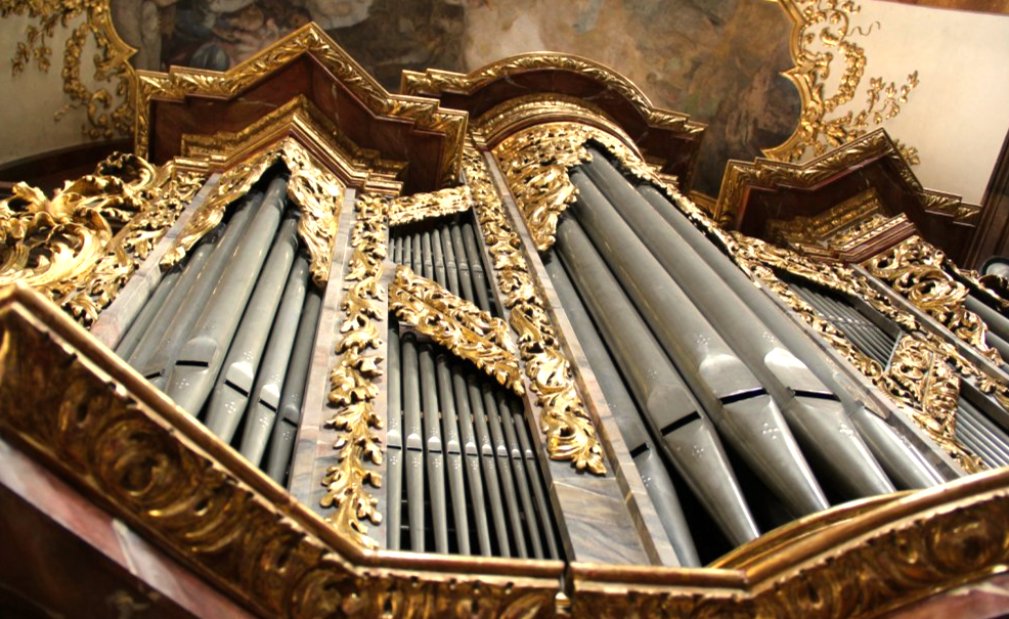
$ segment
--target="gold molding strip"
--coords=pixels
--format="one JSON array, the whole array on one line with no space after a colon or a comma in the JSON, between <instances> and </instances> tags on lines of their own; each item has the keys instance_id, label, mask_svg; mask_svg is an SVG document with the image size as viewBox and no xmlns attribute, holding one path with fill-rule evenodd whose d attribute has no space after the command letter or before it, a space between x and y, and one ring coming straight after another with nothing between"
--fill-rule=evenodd
<instances>
[{"instance_id":1,"label":"gold molding strip","mask_svg":"<svg viewBox=\"0 0 1009 619\"><path fill-rule=\"evenodd\" d=\"M161 260L161 266L166 269L178 264L199 240L220 224L229 205L244 195L275 162L282 161L291 173L287 188L287 196L301 208L302 214L298 223L298 235L305 244L311 258L310 269L314 283L324 287L328 277L339 212L345 186L332 172L316 162L306 149L293 138L285 138L267 150L256 153L223 173L213 194L198 209Z\"/></svg>"},{"instance_id":2,"label":"gold molding strip","mask_svg":"<svg viewBox=\"0 0 1009 619\"><path fill-rule=\"evenodd\" d=\"M513 390L518 396L524 394L518 359L514 352L515 345L509 336L507 323L450 292L435 282L418 275L406 266L399 265L389 293L390 308L402 323L429 337L461 358L471 362L502 385Z\"/></svg>"},{"instance_id":3,"label":"gold molding strip","mask_svg":"<svg viewBox=\"0 0 1009 619\"><path fill-rule=\"evenodd\" d=\"M403 225L429 219L467 211L471 205L472 199L468 185L462 185L432 192L420 193L394 198L389 207L389 222L391 226Z\"/></svg>"},{"instance_id":4,"label":"gold molding strip","mask_svg":"<svg viewBox=\"0 0 1009 619\"><path fill-rule=\"evenodd\" d=\"M444 175L440 182L452 185L457 179L468 116L465 112L441 107L437 100L398 94L390 94L319 27L314 21L283 37L224 73L198 69L173 66L168 73L137 71L135 147L139 154L147 153L150 141L150 108L153 100L181 100L188 96L226 98L235 97L267 75L273 73L303 54L309 54L316 60L375 115L415 123L417 130L444 134L447 140L440 162Z\"/></svg>"},{"instance_id":5,"label":"gold molding strip","mask_svg":"<svg viewBox=\"0 0 1009 619\"><path fill-rule=\"evenodd\" d=\"M570 363L561 350L555 330L521 249L522 243L511 224L489 175L484 159L473 144L468 144L464 154L464 171L473 196L476 215L509 316L509 323L518 335L518 347L531 390L543 412L542 421L548 455L553 459L571 461L578 470L586 469L601 475L605 473L602 451L594 424L578 392Z\"/></svg>"},{"instance_id":6,"label":"gold molding strip","mask_svg":"<svg viewBox=\"0 0 1009 619\"><path fill-rule=\"evenodd\" d=\"M84 135L91 139L106 139L129 134L133 113L130 99L135 73L129 59L136 51L120 38L113 25L110 10L110 0L0 0L0 17L25 14L37 23L27 25L24 42L19 42L12 63L12 73L16 75L23 72L33 59L40 72L48 74L53 50L48 45L58 25L68 29L74 20L82 20L72 29L64 46L61 72L63 90L70 102L53 116L57 122L72 108L84 108L86 112L86 123L82 128ZM93 57L93 81L110 83L110 88L90 89L81 79L82 54L91 45L89 37L98 51Z\"/></svg>"},{"instance_id":7,"label":"gold molding strip","mask_svg":"<svg viewBox=\"0 0 1009 619\"><path fill-rule=\"evenodd\" d=\"M897 246L866 261L864 265L868 272L888 285L918 308L930 315L962 341L973 347L987 357L997 366L1004 362L997 350L988 346L985 338L988 328L981 318L966 308L965 301L969 293L968 288L949 275L943 268L947 261L942 252L918 236L913 236Z\"/></svg>"},{"instance_id":8,"label":"gold molding strip","mask_svg":"<svg viewBox=\"0 0 1009 619\"><path fill-rule=\"evenodd\" d=\"M381 474L367 468L366 460L378 465L383 461L381 440L375 430L382 426L381 417L374 411L374 401L381 393L374 381L382 375L381 358L367 351L378 347L381 341L377 323L385 319L381 279L386 252L385 240L388 203L384 197L365 194L355 202L356 218L350 241L353 250L344 279L347 294L341 304L345 316L339 330L342 336L336 350L340 356L330 375L329 402L338 408L326 424L336 429L340 436L334 446L339 452L339 463L328 468L322 482L327 490L321 501L323 507L337 507L336 513L326 518L342 534L367 548L377 548L377 542L368 536L364 519L380 525L382 517L377 508L377 500L365 486L381 487Z\"/></svg>"},{"instance_id":9,"label":"gold molding strip","mask_svg":"<svg viewBox=\"0 0 1009 619\"><path fill-rule=\"evenodd\" d=\"M177 166L175 161L156 167L133 155L115 154L99 164L95 172L70 182L48 199L41 190L19 182L13 189L14 195L0 203L0 285L20 281L44 292L85 325L90 325L114 298L203 184L204 174Z\"/></svg>"}]
</instances>

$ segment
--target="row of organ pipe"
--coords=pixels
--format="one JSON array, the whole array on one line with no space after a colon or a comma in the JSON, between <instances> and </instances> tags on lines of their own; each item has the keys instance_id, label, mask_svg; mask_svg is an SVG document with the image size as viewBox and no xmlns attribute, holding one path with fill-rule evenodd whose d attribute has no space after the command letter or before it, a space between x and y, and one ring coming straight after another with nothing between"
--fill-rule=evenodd
<instances>
[{"instance_id":1,"label":"row of organ pipe","mask_svg":"<svg viewBox=\"0 0 1009 619\"><path fill-rule=\"evenodd\" d=\"M559 558L561 551L554 519L522 402L508 390L441 347L400 327L394 319L389 319L389 393L386 484L388 489L388 548L526 558ZM469 213L416 226L392 228L392 259L435 282L497 317L501 313L488 282L488 272Z\"/></svg>"},{"instance_id":2,"label":"row of organ pipe","mask_svg":"<svg viewBox=\"0 0 1009 619\"><path fill-rule=\"evenodd\" d=\"M117 346L115 351L186 411L202 420L209 429L277 481L283 483L291 460L320 310L322 293L310 282L308 257L299 247L297 232L298 212L288 204L285 173L275 170L229 208L227 219L198 243L185 261L166 273Z\"/></svg>"},{"instance_id":3,"label":"row of organ pipe","mask_svg":"<svg viewBox=\"0 0 1009 619\"><path fill-rule=\"evenodd\" d=\"M592 161L569 171L579 198L558 223L556 244L545 260L548 271L682 564L699 565L698 555L710 557L711 549L698 550L699 539L691 530L696 518L680 507L696 500L707 511L732 546L744 543L780 522L781 511L794 518L827 508L831 503L893 491L895 487L925 487L941 482L944 477L878 417L868 411L848 393L809 338L658 191L650 185L634 186L601 152L591 147ZM692 497L677 496L685 489Z\"/></svg>"}]
</instances>

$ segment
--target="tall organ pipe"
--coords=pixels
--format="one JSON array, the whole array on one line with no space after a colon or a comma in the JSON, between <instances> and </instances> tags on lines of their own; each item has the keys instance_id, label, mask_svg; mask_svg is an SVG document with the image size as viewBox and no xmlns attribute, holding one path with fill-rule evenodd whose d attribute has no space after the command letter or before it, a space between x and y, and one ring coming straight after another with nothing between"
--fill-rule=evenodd
<instances>
[{"instance_id":1,"label":"tall organ pipe","mask_svg":"<svg viewBox=\"0 0 1009 619\"><path fill-rule=\"evenodd\" d=\"M466 373L466 383L470 408L477 442L481 456L481 460L484 484L490 505L499 554L506 557L512 556L512 548L509 538L504 505L502 501L502 489L498 479L498 473L494 448L489 434L482 396L479 384L471 371Z\"/></svg>"},{"instance_id":2,"label":"tall organ pipe","mask_svg":"<svg viewBox=\"0 0 1009 619\"><path fill-rule=\"evenodd\" d=\"M681 565L699 568L700 561L673 483L652 441L636 407L588 313L557 256L544 263L554 287L586 356L589 360L609 407L638 470Z\"/></svg>"},{"instance_id":3,"label":"tall organ pipe","mask_svg":"<svg viewBox=\"0 0 1009 619\"><path fill-rule=\"evenodd\" d=\"M452 372L445 354L438 354L435 360L437 378L438 398L441 405L445 457L447 466L446 470L452 506L458 550L460 554L470 554L470 535L465 500L465 493L463 459L459 425L452 383ZM435 240L440 243L436 236Z\"/></svg>"},{"instance_id":4,"label":"tall organ pipe","mask_svg":"<svg viewBox=\"0 0 1009 619\"><path fill-rule=\"evenodd\" d=\"M630 387L657 436L661 436L670 456L691 488L731 541L739 545L760 535L715 432L682 382L635 308L575 220L565 216L557 227L557 251L567 266L567 270L626 375Z\"/></svg>"},{"instance_id":5,"label":"tall organ pipe","mask_svg":"<svg viewBox=\"0 0 1009 619\"><path fill-rule=\"evenodd\" d=\"M714 272L713 278L724 282L739 299L758 316L793 353L839 398L861 434L891 477L907 488L925 488L941 483L944 477L879 417L869 411L848 391L847 379L832 366L810 338L725 255L657 190L649 185L642 185L637 189L666 222L665 230L670 229L707 263Z\"/></svg>"},{"instance_id":6,"label":"tall organ pipe","mask_svg":"<svg viewBox=\"0 0 1009 619\"><path fill-rule=\"evenodd\" d=\"M444 457L442 450L442 441L435 369L433 353L428 344L422 344L419 351L419 362L425 447L424 457L427 467L427 481L430 499L430 510L436 552L445 553L449 552L448 529L448 514Z\"/></svg>"},{"instance_id":7,"label":"tall organ pipe","mask_svg":"<svg viewBox=\"0 0 1009 619\"><path fill-rule=\"evenodd\" d=\"M128 359L147 330L158 311L165 302L182 276L182 269L179 265L163 275L156 288L115 348L116 353L124 359Z\"/></svg>"},{"instance_id":8,"label":"tall organ pipe","mask_svg":"<svg viewBox=\"0 0 1009 619\"><path fill-rule=\"evenodd\" d=\"M478 543L482 555L491 556L492 550L489 524L485 506L487 502L485 498L482 470L480 446L475 435L471 408L469 403L468 386L462 370L457 363L452 363L451 370L453 397L457 407L460 436L466 467L466 479L470 494Z\"/></svg>"},{"instance_id":9,"label":"tall organ pipe","mask_svg":"<svg viewBox=\"0 0 1009 619\"><path fill-rule=\"evenodd\" d=\"M858 435L852 431L842 405L834 399L834 394L766 328L758 317L752 313L684 242L670 242L670 230L662 218L634 189L626 178L616 170L602 154L596 151L591 162L585 166L587 177L574 171L571 178L582 193L592 184L598 192L590 193L593 204L581 214L583 225L591 232L616 223L621 217L669 274L717 329L779 405L799 439L839 487L854 499L894 491L893 486ZM621 204L619 213L613 204Z\"/></svg>"},{"instance_id":10,"label":"tall organ pipe","mask_svg":"<svg viewBox=\"0 0 1009 619\"><path fill-rule=\"evenodd\" d=\"M425 523L424 488L424 445L421 416L421 390L419 380L418 348L414 335L407 333L402 336L402 379L404 420L403 424L404 442L405 477L407 492L409 526L412 551L425 551L424 529Z\"/></svg>"},{"instance_id":11,"label":"tall organ pipe","mask_svg":"<svg viewBox=\"0 0 1009 619\"><path fill-rule=\"evenodd\" d=\"M214 386L214 380L221 367L230 342L243 315L236 307L244 308L248 302L272 241L281 222L286 186L286 179L277 176L270 184L263 205L250 225L239 246L193 327L187 335L175 361L166 392L181 407L192 414L197 414Z\"/></svg>"},{"instance_id":12,"label":"tall organ pipe","mask_svg":"<svg viewBox=\"0 0 1009 619\"><path fill-rule=\"evenodd\" d=\"M748 463L795 515L803 515L824 509L829 505L776 405L757 378L710 324L637 236L588 180L575 171L572 178L579 190L579 200L569 214L577 217L578 232L583 221L599 252L597 256L608 263L660 342L679 367L703 407Z\"/></svg>"},{"instance_id":13,"label":"tall organ pipe","mask_svg":"<svg viewBox=\"0 0 1009 619\"><path fill-rule=\"evenodd\" d=\"M389 373L387 393L388 403L386 442L387 446L385 483L387 490L387 545L389 549L397 550L401 548L403 465L403 407L400 341L398 324L395 318L390 318L388 332L388 363Z\"/></svg>"}]
</instances>

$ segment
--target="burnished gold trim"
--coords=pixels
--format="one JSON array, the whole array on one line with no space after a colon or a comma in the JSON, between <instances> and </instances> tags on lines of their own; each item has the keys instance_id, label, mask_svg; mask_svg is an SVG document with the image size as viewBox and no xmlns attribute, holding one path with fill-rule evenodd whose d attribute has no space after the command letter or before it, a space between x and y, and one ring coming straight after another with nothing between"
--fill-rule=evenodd
<instances>
[{"instance_id":1,"label":"burnished gold trim","mask_svg":"<svg viewBox=\"0 0 1009 619\"><path fill-rule=\"evenodd\" d=\"M918 180L895 144L883 129L878 129L802 165L759 158L751 162L730 160L725 169L719 195L712 216L722 225L730 226L735 224L746 195L751 188L768 188L789 187L809 189L821 184L840 173L876 159L885 158L909 190L918 197L925 211L947 214L956 222L971 221L979 212L979 207L963 204L959 197L925 189Z\"/></svg>"},{"instance_id":2,"label":"burnished gold trim","mask_svg":"<svg viewBox=\"0 0 1009 619\"><path fill-rule=\"evenodd\" d=\"M903 82L886 82L880 77L870 78L864 94L866 102L862 107L839 113L853 101L862 84L867 60L865 50L855 41L855 37L869 34L852 25L853 17L861 11L861 6L852 0L777 0L793 23L790 39L790 53L794 66L783 74L797 87L801 102L800 118L792 135L782 145L762 150L765 156L774 160L795 162L807 159L807 153L819 156L867 133L869 129L897 116L918 84L918 72L914 69ZM898 145L899 151L911 165L918 164L917 148Z\"/></svg>"},{"instance_id":3,"label":"burnished gold trim","mask_svg":"<svg viewBox=\"0 0 1009 619\"><path fill-rule=\"evenodd\" d=\"M563 564L556 561L530 562L479 557L458 557L366 551L300 503L166 398L124 362L35 291L19 284L0 288L0 435L75 482L77 487L194 572L263 617L314 618L328 616L374 617L383 615L429 617L553 616Z\"/></svg>"},{"instance_id":4,"label":"burnished gold trim","mask_svg":"<svg viewBox=\"0 0 1009 619\"><path fill-rule=\"evenodd\" d=\"M445 134L446 138L440 161L444 176L440 180L442 184L453 184L457 180L467 121L466 112L442 108L437 100L398 94L390 94L315 23L310 23L278 40L224 73L198 69L173 66L168 73L137 71L137 109L135 123L135 149L140 154L147 153L150 140L150 109L153 100L181 100L188 96L227 98L238 96L246 89L300 56L308 54L344 85L372 114L414 123L418 130Z\"/></svg>"},{"instance_id":5,"label":"burnished gold trim","mask_svg":"<svg viewBox=\"0 0 1009 619\"><path fill-rule=\"evenodd\" d=\"M162 166L153 166L135 155L115 154L98 165L95 173L69 182L49 199L38 189L19 182L13 189L13 196L0 202L0 285L20 281L45 293L84 324L89 326L114 298L139 265L178 217L182 209L201 187L204 174L177 168L174 161Z\"/></svg>"},{"instance_id":6,"label":"burnished gold trim","mask_svg":"<svg viewBox=\"0 0 1009 619\"><path fill-rule=\"evenodd\" d=\"M997 349L989 347L986 341L987 326L982 319L966 308L965 303L969 291L965 285L956 280L943 268L947 262L945 254L918 236L913 236L895 247L863 263L869 273L887 284L917 307L930 315L962 341L972 346L990 359L996 366L1004 363Z\"/></svg>"},{"instance_id":7,"label":"burnished gold trim","mask_svg":"<svg viewBox=\"0 0 1009 619\"><path fill-rule=\"evenodd\" d=\"M523 395L524 389L514 343L509 336L507 323L448 291L434 281L419 276L406 266L399 265L389 293L390 307L402 324L430 337L459 357L471 362L502 385L511 389L518 395Z\"/></svg>"},{"instance_id":8,"label":"burnished gold trim","mask_svg":"<svg viewBox=\"0 0 1009 619\"><path fill-rule=\"evenodd\" d=\"M287 194L302 210L298 223L298 235L305 244L311 259L310 268L313 279L319 286L324 286L328 278L333 245L335 241L337 220L345 186L332 172L315 161L314 157L294 138L286 138L264 151L259 152L228 170L221 176L214 193L199 207L161 260L161 268L169 268L180 262L200 239L220 224L229 205L246 194L249 190L273 164L281 160L291 173L287 186Z\"/></svg>"},{"instance_id":9,"label":"burnished gold trim","mask_svg":"<svg viewBox=\"0 0 1009 619\"><path fill-rule=\"evenodd\" d=\"M575 55L556 52L531 52L508 57L487 65L468 74L464 74L428 68L424 73L407 70L402 73L401 92L419 95L438 96L448 92L464 94L470 94L495 81L526 72L546 70L568 71L586 76L606 86L631 103L650 126L672 129L692 134L702 133L705 125L691 121L685 115L655 107L646 95L632 82L618 72L600 63Z\"/></svg>"},{"instance_id":10,"label":"burnished gold trim","mask_svg":"<svg viewBox=\"0 0 1009 619\"><path fill-rule=\"evenodd\" d=\"M420 193L396 198L391 201L389 209L389 222L391 226L403 225L420 221L431 218L440 217L467 211L471 205L471 195L468 185L461 185L457 187L448 188L432 192Z\"/></svg>"},{"instance_id":11,"label":"burnished gold trim","mask_svg":"<svg viewBox=\"0 0 1009 619\"><path fill-rule=\"evenodd\" d=\"M18 43L15 55L11 62L13 75L23 72L33 60L40 71L48 74L52 50L48 44L57 26L69 27L72 22L79 19L83 20L73 28L64 47L61 74L64 91L70 102L53 116L58 121L72 108L85 108L87 115L82 131L90 139L108 139L129 133L133 114L130 98L135 72L128 60L136 51L121 39L113 26L108 0L0 0L0 17L23 15L38 22L27 27L24 41ZM93 58L95 80L114 84L113 89L101 88L93 90L81 81L82 56L90 35L98 52ZM119 104L112 108L115 97L120 99Z\"/></svg>"},{"instance_id":12,"label":"burnished gold trim","mask_svg":"<svg viewBox=\"0 0 1009 619\"><path fill-rule=\"evenodd\" d=\"M598 142L621 161L622 165L638 177L652 178L653 172L640 158L637 152L627 147L622 140L596 127L572 122L553 122L536 125L523 130L502 141L493 151L500 164L511 191L522 213L538 251L546 251L554 244L558 219L576 199L577 192L568 175L568 169L590 159L590 155L585 146L589 140Z\"/></svg>"},{"instance_id":13,"label":"burnished gold trim","mask_svg":"<svg viewBox=\"0 0 1009 619\"><path fill-rule=\"evenodd\" d=\"M378 465L383 461L381 440L376 431L383 423L374 408L374 400L379 396L379 388L374 382L382 373L380 357L367 351L377 348L381 341L377 323L384 320L382 274L386 251L385 237L388 203L386 198L365 194L355 202L356 219L350 240L353 251L343 280L347 291L341 306L345 317L340 327L341 339L337 346L338 360L330 375L329 402L338 408L327 424L337 430L339 437L335 444L339 454L339 463L328 468L322 481L327 490L321 501L323 507L336 507L336 513L326 518L343 535L368 548L377 548L377 542L368 535L364 519L379 525L382 517L377 508L377 500L365 486L381 487L381 475L365 467L366 460Z\"/></svg>"},{"instance_id":14,"label":"burnished gold trim","mask_svg":"<svg viewBox=\"0 0 1009 619\"><path fill-rule=\"evenodd\" d=\"M484 160L474 145L469 144L464 154L464 171L473 196L476 215L509 316L509 323L518 336L518 345L529 387L543 413L542 420L548 454L552 459L571 461L578 470L587 469L597 474L605 474L602 450L594 424L577 390L570 363L561 350L556 333L541 295L537 290L521 248L522 242L514 231L491 179Z\"/></svg>"}]
</instances>

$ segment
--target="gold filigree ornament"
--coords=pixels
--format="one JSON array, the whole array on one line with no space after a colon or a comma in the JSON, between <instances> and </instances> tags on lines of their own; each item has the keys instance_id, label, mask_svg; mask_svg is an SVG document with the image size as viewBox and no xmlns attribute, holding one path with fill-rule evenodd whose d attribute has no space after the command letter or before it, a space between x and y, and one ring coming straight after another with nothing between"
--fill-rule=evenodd
<instances>
[{"instance_id":1,"label":"gold filigree ornament","mask_svg":"<svg viewBox=\"0 0 1009 619\"><path fill-rule=\"evenodd\" d=\"M391 226L403 225L420 221L426 219L440 217L463 212L470 208L471 198L469 187L465 184L457 187L448 188L433 192L420 193L396 198L391 202L389 210L389 222Z\"/></svg>"},{"instance_id":2,"label":"gold filigree ornament","mask_svg":"<svg viewBox=\"0 0 1009 619\"><path fill-rule=\"evenodd\" d=\"M399 265L389 294L390 308L404 324L429 337L461 358L471 362L502 385L511 389L518 395L524 394L518 359L514 353L515 345L509 336L507 323L448 291L434 281L421 277L405 266Z\"/></svg>"},{"instance_id":3,"label":"gold filigree ornament","mask_svg":"<svg viewBox=\"0 0 1009 619\"><path fill-rule=\"evenodd\" d=\"M181 261L198 241L222 222L228 206L246 194L270 167L279 161L284 163L291 174L287 187L287 196L302 209L298 224L298 235L308 250L313 281L320 286L324 286L328 278L340 207L346 187L334 174L318 163L308 151L293 138L285 138L271 147L255 154L229 169L221 176L214 194L205 201L188 221L171 248L166 252L161 261L162 269L170 268Z\"/></svg>"},{"instance_id":4,"label":"gold filigree ornament","mask_svg":"<svg viewBox=\"0 0 1009 619\"><path fill-rule=\"evenodd\" d=\"M130 101L130 90L135 72L127 59L135 52L117 34L112 23L109 0L0 0L0 16L25 15L35 21L26 28L24 40L18 42L15 54L11 61L12 73L16 75L26 70L33 62L42 73L49 73L53 51L49 44L56 34L57 27L69 28L75 22L64 46L62 67L63 91L71 101L54 114L58 121L71 109L84 108L87 114L87 124L82 128L84 135L92 139L106 139L129 134L133 116ZM93 89L84 84L81 78L82 54L90 41L98 51L93 57L94 70L92 76L94 82L109 84L108 87Z\"/></svg>"},{"instance_id":5,"label":"gold filigree ornament","mask_svg":"<svg viewBox=\"0 0 1009 619\"><path fill-rule=\"evenodd\" d=\"M38 189L23 183L15 184L13 196L0 202L0 285L20 281L43 292L86 325L91 324L116 295L142 261L177 218L182 209L204 182L201 174L178 168L174 162L156 168L135 155L114 154L97 166L95 173L68 182L49 199Z\"/></svg>"},{"instance_id":6,"label":"gold filigree ornament","mask_svg":"<svg viewBox=\"0 0 1009 619\"><path fill-rule=\"evenodd\" d=\"M339 454L339 463L328 468L322 482L327 489L321 501L323 507L336 507L336 514L326 517L338 530L367 548L377 548L375 540L368 536L364 519L379 525L382 517L377 508L377 499L368 491L367 486L381 487L381 475L365 466L367 460L379 466L384 458L377 430L383 424L374 407L374 401L379 395L379 388L373 381L382 375L380 356L368 353L381 345L378 324L385 313L381 280L386 251L385 238L388 203L387 198L366 194L356 201L356 219L351 236L352 253L344 279L346 292L342 305L344 319L340 328L341 340L337 346L338 360L330 375L329 401L337 410L326 424L337 430L339 437L335 444Z\"/></svg>"},{"instance_id":7,"label":"gold filigree ornament","mask_svg":"<svg viewBox=\"0 0 1009 619\"><path fill-rule=\"evenodd\" d=\"M968 288L948 274L943 267L947 261L943 253L917 236L913 236L890 250L867 261L865 266L869 273L883 281L918 308L929 314L961 340L974 347L999 366L1003 361L998 351L988 346L985 338L987 327L983 320L964 306L969 292Z\"/></svg>"},{"instance_id":8,"label":"gold filigree ornament","mask_svg":"<svg viewBox=\"0 0 1009 619\"><path fill-rule=\"evenodd\" d=\"M811 156L819 156L856 138L898 115L912 92L919 84L918 72L914 69L903 82L886 81L881 77L871 77L863 92L864 102L861 107L851 105L862 87L867 59L865 49L854 40L870 33L853 24L855 17L861 10L861 6L852 0L777 0L794 24L789 43L794 67L783 74L798 88L801 101L801 114L794 133L781 145L763 150L764 156L781 161L798 162ZM917 148L898 145L902 155L911 165L919 163Z\"/></svg>"},{"instance_id":9,"label":"gold filigree ornament","mask_svg":"<svg viewBox=\"0 0 1009 619\"><path fill-rule=\"evenodd\" d=\"M530 389L543 412L542 421L548 455L553 459L571 461L579 471L587 469L597 474L605 474L601 447L593 422L576 388L570 363L561 349L545 304L537 290L521 247L521 241L514 231L491 179L484 160L474 145L468 144L464 154L464 171L473 196L475 212L509 316L509 323L518 335L518 347Z\"/></svg>"}]
</instances>

